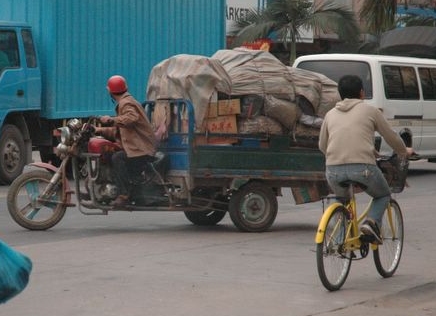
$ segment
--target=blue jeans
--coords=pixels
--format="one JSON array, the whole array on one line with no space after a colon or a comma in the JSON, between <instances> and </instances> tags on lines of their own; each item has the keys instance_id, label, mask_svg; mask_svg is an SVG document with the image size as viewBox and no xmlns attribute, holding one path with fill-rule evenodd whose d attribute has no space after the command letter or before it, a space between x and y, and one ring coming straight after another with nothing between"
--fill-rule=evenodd
<instances>
[{"instance_id":1,"label":"blue jeans","mask_svg":"<svg viewBox=\"0 0 436 316\"><path fill-rule=\"evenodd\" d=\"M341 198L349 198L349 192L348 187L343 187L338 184L340 183L349 180L355 181L363 185L362 189L374 199L368 213L368 217L376 221L380 228L381 226L384 212L389 203L391 194L389 186L380 169L376 165L364 164L357 164L329 165L331 166L326 166L326 177L330 187L336 195Z\"/></svg>"}]
</instances>

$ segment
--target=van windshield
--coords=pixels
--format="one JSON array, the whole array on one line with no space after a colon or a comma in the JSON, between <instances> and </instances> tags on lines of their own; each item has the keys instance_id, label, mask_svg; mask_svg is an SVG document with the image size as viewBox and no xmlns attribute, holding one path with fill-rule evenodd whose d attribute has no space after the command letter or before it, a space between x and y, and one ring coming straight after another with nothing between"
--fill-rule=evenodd
<instances>
[{"instance_id":1,"label":"van windshield","mask_svg":"<svg viewBox=\"0 0 436 316\"><path fill-rule=\"evenodd\" d=\"M356 61L348 61L326 60L313 60L311 61L303 61L298 64L297 67L303 69L323 74L331 79L337 83L341 77L345 75L357 75L362 79L365 92L365 99L372 99L372 83L370 67L366 62Z\"/></svg>"}]
</instances>

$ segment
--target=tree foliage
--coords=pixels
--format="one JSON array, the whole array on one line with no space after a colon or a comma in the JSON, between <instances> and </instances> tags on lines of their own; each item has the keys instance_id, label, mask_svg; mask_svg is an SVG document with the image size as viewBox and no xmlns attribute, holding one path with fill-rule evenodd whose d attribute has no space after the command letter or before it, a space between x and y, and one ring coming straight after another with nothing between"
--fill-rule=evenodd
<instances>
[{"instance_id":1,"label":"tree foliage","mask_svg":"<svg viewBox=\"0 0 436 316\"><path fill-rule=\"evenodd\" d=\"M292 64L296 57L296 41L301 38L302 31L310 29L328 34L333 33L337 34L340 39L346 42L357 42L360 33L354 12L346 7L336 4L334 0L330 0L323 2L320 6L316 7L308 0L275 0L269 2L268 6L264 9L259 11L251 10L242 18L235 22L235 33L236 37L233 46L239 46L246 42L250 42L267 37L274 32L277 37L286 47L290 48L290 64Z\"/></svg>"},{"instance_id":2,"label":"tree foliage","mask_svg":"<svg viewBox=\"0 0 436 316\"><path fill-rule=\"evenodd\" d=\"M378 37L384 32L392 29L396 27L396 23L395 18L397 6L397 0L365 0L361 9L359 13L361 18L366 24L367 32L372 34Z\"/></svg>"}]
</instances>

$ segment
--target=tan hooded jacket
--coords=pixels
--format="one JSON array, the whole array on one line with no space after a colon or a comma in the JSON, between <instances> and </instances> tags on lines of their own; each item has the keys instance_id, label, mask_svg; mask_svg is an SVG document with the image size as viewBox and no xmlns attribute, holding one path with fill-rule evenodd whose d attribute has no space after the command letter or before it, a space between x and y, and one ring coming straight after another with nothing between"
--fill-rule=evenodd
<instances>
[{"instance_id":1,"label":"tan hooded jacket","mask_svg":"<svg viewBox=\"0 0 436 316\"><path fill-rule=\"evenodd\" d=\"M344 99L336 104L336 106L327 113L322 124L319 139L319 149L326 155L326 165L335 165L355 163L376 164L376 151L374 146L375 138L375 132L379 133L393 150L400 156L406 156L407 152L404 143L397 133L392 129L380 110L363 102L363 100L357 99Z\"/></svg>"}]
</instances>

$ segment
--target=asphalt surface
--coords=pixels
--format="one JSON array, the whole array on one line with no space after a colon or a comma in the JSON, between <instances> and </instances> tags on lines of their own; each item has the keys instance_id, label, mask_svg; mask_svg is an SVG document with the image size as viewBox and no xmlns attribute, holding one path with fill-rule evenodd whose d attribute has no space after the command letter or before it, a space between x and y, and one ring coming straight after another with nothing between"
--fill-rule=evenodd
<instances>
[{"instance_id":1,"label":"asphalt surface","mask_svg":"<svg viewBox=\"0 0 436 316\"><path fill-rule=\"evenodd\" d=\"M383 279L377 274L371 255L364 260L353 262L349 277L341 290L333 293L326 291L320 283L316 270L314 236L320 215L320 202L296 206L287 193L279 201L279 214L270 232L252 234L240 233L233 225L228 216L216 227L197 227L189 223L182 213L112 213L108 216L83 216L73 209L69 211L59 225L45 232L30 232L16 225L7 214L5 196L8 187L0 187L0 237L33 259L34 268L29 285L23 293L0 307L0 316L51 316L138 316L142 315L159 316L260 316L281 315L300 316L318 315L327 316L334 315L411 316L436 315L436 260L434 226L436 189L434 182L436 171L436 164L415 163L409 179L410 187L396 197L403 211L405 223L405 238L403 254L399 268L393 278Z\"/></svg>"}]
</instances>

